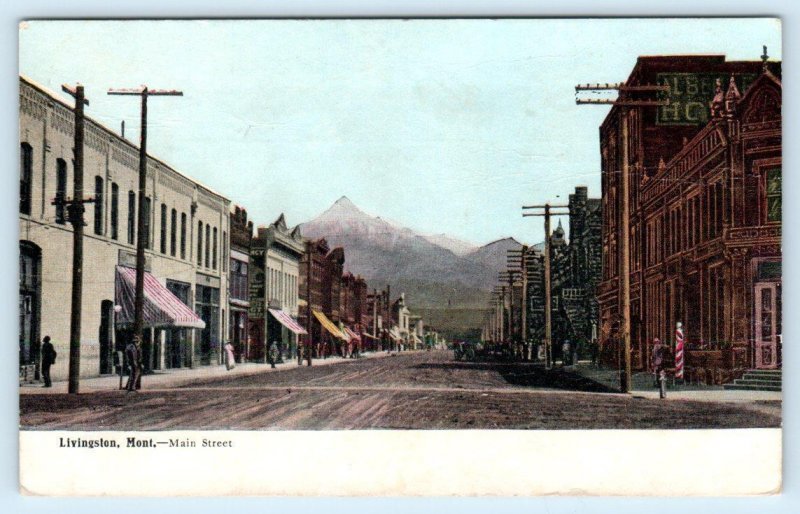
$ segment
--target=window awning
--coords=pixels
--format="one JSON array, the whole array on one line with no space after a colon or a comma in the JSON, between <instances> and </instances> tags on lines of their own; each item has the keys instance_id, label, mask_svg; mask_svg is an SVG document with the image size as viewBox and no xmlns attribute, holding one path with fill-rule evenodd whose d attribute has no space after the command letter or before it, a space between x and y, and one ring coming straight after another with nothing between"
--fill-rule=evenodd
<instances>
[{"instance_id":1,"label":"window awning","mask_svg":"<svg viewBox=\"0 0 800 514\"><path fill-rule=\"evenodd\" d=\"M359 340L360 342L361 338L360 335L352 330L348 327L345 326L344 328L347 334L348 335L349 335L351 340Z\"/></svg>"},{"instance_id":2,"label":"window awning","mask_svg":"<svg viewBox=\"0 0 800 514\"><path fill-rule=\"evenodd\" d=\"M297 321L293 319L290 315L280 310L270 308L269 311L278 321L288 329L294 333L300 335L304 335L308 332L300 326Z\"/></svg>"},{"instance_id":3,"label":"window awning","mask_svg":"<svg viewBox=\"0 0 800 514\"><path fill-rule=\"evenodd\" d=\"M158 328L168 327L181 328L197 328L202 329L206 327L205 322L193 311L149 273L144 272L144 293L143 312L144 326ZM117 325L133 324L134 320L135 287L136 281L136 270L132 268L118 265L116 269L115 290L115 303L122 308L116 315L116 321Z\"/></svg>"},{"instance_id":4,"label":"window awning","mask_svg":"<svg viewBox=\"0 0 800 514\"><path fill-rule=\"evenodd\" d=\"M366 337L370 339L376 340L380 340L380 338L368 333L364 332L363 331L361 335Z\"/></svg>"},{"instance_id":5,"label":"window awning","mask_svg":"<svg viewBox=\"0 0 800 514\"><path fill-rule=\"evenodd\" d=\"M317 319L324 328L335 337L346 341L350 338L345 336L345 334L331 321L326 317L324 313L312 309L312 312Z\"/></svg>"},{"instance_id":6,"label":"window awning","mask_svg":"<svg viewBox=\"0 0 800 514\"><path fill-rule=\"evenodd\" d=\"M390 337L396 341L402 341L402 337L400 335L397 330L397 327L393 327L388 333Z\"/></svg>"}]
</instances>

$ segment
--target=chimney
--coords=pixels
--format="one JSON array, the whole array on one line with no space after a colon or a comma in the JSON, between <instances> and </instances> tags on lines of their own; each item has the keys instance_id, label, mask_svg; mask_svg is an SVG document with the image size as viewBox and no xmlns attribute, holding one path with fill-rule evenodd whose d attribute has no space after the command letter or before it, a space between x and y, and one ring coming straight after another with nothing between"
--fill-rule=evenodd
<instances>
[{"instance_id":1,"label":"chimney","mask_svg":"<svg viewBox=\"0 0 800 514\"><path fill-rule=\"evenodd\" d=\"M121 122L121 136L124 140L125 136L125 122L123 119Z\"/></svg>"}]
</instances>

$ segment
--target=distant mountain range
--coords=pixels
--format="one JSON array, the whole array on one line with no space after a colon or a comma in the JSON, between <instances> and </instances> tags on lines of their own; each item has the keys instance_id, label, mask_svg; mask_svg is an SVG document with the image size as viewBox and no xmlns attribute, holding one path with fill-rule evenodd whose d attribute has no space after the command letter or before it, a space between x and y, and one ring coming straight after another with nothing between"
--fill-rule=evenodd
<instances>
[{"instance_id":1,"label":"distant mountain range","mask_svg":"<svg viewBox=\"0 0 800 514\"><path fill-rule=\"evenodd\" d=\"M506 238L478 247L446 235L421 235L410 229L363 212L346 197L342 197L319 216L301 226L302 236L314 238L325 237L332 247L341 246L345 248L345 269L366 279L370 288L381 289L387 284L391 286L393 297L406 292L406 300L412 309L484 308L491 290L497 282L497 273L506 268L506 252L510 249L519 249L522 245L512 238Z\"/></svg>"}]
</instances>

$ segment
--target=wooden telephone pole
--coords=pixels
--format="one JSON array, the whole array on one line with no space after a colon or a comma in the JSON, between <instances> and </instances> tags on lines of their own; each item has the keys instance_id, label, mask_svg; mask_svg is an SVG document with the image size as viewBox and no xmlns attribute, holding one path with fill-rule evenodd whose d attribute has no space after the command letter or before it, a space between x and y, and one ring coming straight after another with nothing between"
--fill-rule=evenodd
<instances>
[{"instance_id":1,"label":"wooden telephone pole","mask_svg":"<svg viewBox=\"0 0 800 514\"><path fill-rule=\"evenodd\" d=\"M645 93L669 92L669 85L651 85L629 86L624 83L607 84L589 84L575 86L576 95L580 92L598 92L612 90L620 91L617 99L596 98L598 99L576 98L576 104L611 105L621 107L622 167L620 185L620 197L622 201L620 212L621 219L617 238L621 248L618 267L620 276L620 325L624 357L624 373L621 378L621 390L628 393L631 388L631 332L630 299L630 175L629 164L630 158L629 107L648 107L669 105L669 99L633 99L630 94Z\"/></svg>"},{"instance_id":2,"label":"wooden telephone pole","mask_svg":"<svg viewBox=\"0 0 800 514\"><path fill-rule=\"evenodd\" d=\"M526 345L528 339L527 322L527 311L528 307L527 294L527 285L528 279L527 260L528 246L523 244L520 250L514 250L512 249L507 251L507 264L510 270L514 270L520 272L521 278L522 288L520 306L520 349L522 360L528 360Z\"/></svg>"},{"instance_id":3,"label":"wooden telephone pole","mask_svg":"<svg viewBox=\"0 0 800 514\"><path fill-rule=\"evenodd\" d=\"M507 270L499 273L497 278L501 281L506 281L508 284L508 305L509 305L507 318L508 332L507 338L510 346L516 354L517 334L516 325L514 321L514 286L519 275L519 270L513 269L507 269Z\"/></svg>"},{"instance_id":4,"label":"wooden telephone pole","mask_svg":"<svg viewBox=\"0 0 800 514\"><path fill-rule=\"evenodd\" d=\"M544 285L545 307L545 365L546 369L550 369L552 365L552 315L551 311L552 299L550 245L550 216L568 215L570 212L552 212L551 209L559 209L568 208L568 205L553 205L546 203L543 205L522 206L522 210L541 209L543 212L529 212L523 213L523 217L540 216L544 217L545 244L544 253Z\"/></svg>"},{"instance_id":5,"label":"wooden telephone pole","mask_svg":"<svg viewBox=\"0 0 800 514\"><path fill-rule=\"evenodd\" d=\"M84 87L79 84L74 87L62 84L62 90L75 98L74 119L74 144L73 153L74 183L74 196L72 200L66 200L57 198L51 203L66 206L69 220L73 227L73 253L70 333L70 344L68 378L68 394L75 394L79 393L82 290L83 243L85 203L92 203L94 199L83 197L84 141L84 105L90 104L85 98Z\"/></svg>"},{"instance_id":6,"label":"wooden telephone pole","mask_svg":"<svg viewBox=\"0 0 800 514\"><path fill-rule=\"evenodd\" d=\"M172 90L162 90L150 89L146 86L132 89L109 89L107 95L137 96L141 97L141 122L139 156L138 218L137 223L136 283L135 290L133 339L140 357L143 334L144 273L145 263L145 248L149 238L149 234L145 234L145 218L146 210L145 203L147 172L147 100L149 96L183 96L182 91ZM141 370L136 385L137 390L141 387Z\"/></svg>"}]
</instances>

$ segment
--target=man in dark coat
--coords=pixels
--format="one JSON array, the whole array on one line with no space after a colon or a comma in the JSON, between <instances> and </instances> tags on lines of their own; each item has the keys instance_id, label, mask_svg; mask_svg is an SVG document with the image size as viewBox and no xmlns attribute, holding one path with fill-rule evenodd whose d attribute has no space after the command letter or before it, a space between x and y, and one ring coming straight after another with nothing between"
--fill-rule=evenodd
<instances>
[{"instance_id":1,"label":"man in dark coat","mask_svg":"<svg viewBox=\"0 0 800 514\"><path fill-rule=\"evenodd\" d=\"M45 336L41 348L41 362L42 374L44 381L44 387L52 387L52 384L50 374L50 366L55 363L56 357L56 352L50 340L51 340L50 336Z\"/></svg>"},{"instance_id":2,"label":"man in dark coat","mask_svg":"<svg viewBox=\"0 0 800 514\"><path fill-rule=\"evenodd\" d=\"M659 379L660 373L663 368L663 362L665 346L661 343L660 339L656 338L654 342L652 358L652 364L654 375L654 381L655 387L659 387Z\"/></svg>"},{"instance_id":3,"label":"man in dark coat","mask_svg":"<svg viewBox=\"0 0 800 514\"><path fill-rule=\"evenodd\" d=\"M139 349L133 340L126 345L125 353L130 371L128 381L126 385L127 392L131 392L135 391L141 387L140 384L141 366ZM136 336L134 339L138 339Z\"/></svg>"}]
</instances>

